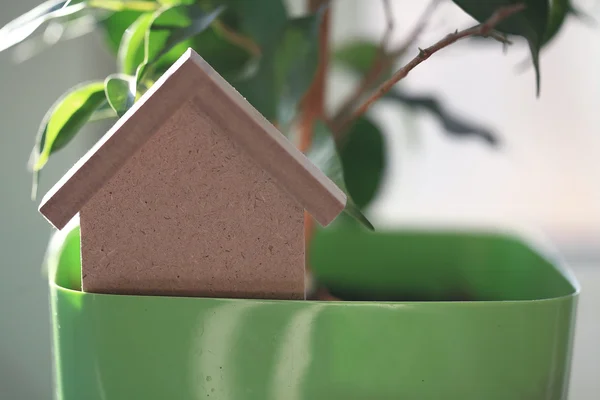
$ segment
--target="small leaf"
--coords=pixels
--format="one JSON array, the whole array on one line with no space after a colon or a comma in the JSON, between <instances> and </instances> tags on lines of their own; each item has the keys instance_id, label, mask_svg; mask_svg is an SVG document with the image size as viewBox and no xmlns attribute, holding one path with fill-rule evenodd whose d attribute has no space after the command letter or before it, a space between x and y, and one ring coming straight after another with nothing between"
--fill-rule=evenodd
<instances>
[{"instance_id":1,"label":"small leaf","mask_svg":"<svg viewBox=\"0 0 600 400\"><path fill-rule=\"evenodd\" d=\"M540 90L540 79L539 56L540 50L543 45L549 22L550 12L549 0L488 0L484 1L478 0L453 0L457 5L479 22L484 22L490 18L497 10L503 7L520 4L525 4L525 9L512 15L499 23L494 29L505 34L522 36L527 40L536 74L536 92L539 97Z\"/></svg>"},{"instance_id":2,"label":"small leaf","mask_svg":"<svg viewBox=\"0 0 600 400\"><path fill-rule=\"evenodd\" d=\"M499 145L499 140L492 131L454 115L447 111L439 101L433 97L429 96L407 94L398 90L392 90L385 95L384 99L388 99L410 108L418 110L423 110L431 113L441 122L446 132L454 136L473 136L481 139L494 148Z\"/></svg>"},{"instance_id":3,"label":"small leaf","mask_svg":"<svg viewBox=\"0 0 600 400\"><path fill-rule=\"evenodd\" d=\"M17 18L6 25L0 31L0 51L3 51L19 43L31 35L45 23L54 19L62 18L81 11L87 6L83 3L70 2L67 0L52 0L43 3L37 7Z\"/></svg>"},{"instance_id":4,"label":"small leaf","mask_svg":"<svg viewBox=\"0 0 600 400\"><path fill-rule=\"evenodd\" d=\"M136 11L145 12L156 11L160 5L152 1L139 1L131 0L127 1L111 0L88 0L89 7L102 9L107 10L120 12L121 11Z\"/></svg>"},{"instance_id":5,"label":"small leaf","mask_svg":"<svg viewBox=\"0 0 600 400\"><path fill-rule=\"evenodd\" d=\"M92 82L76 86L60 98L48 111L42 122L30 162L33 171L40 171L47 162L50 155L64 147L76 134L98 108L106 101L103 82Z\"/></svg>"},{"instance_id":6,"label":"small leaf","mask_svg":"<svg viewBox=\"0 0 600 400\"><path fill-rule=\"evenodd\" d=\"M123 116L135 102L136 94L136 84L135 77L122 74L114 74L108 76L105 81L105 95L109 104L119 117Z\"/></svg>"},{"instance_id":7,"label":"small leaf","mask_svg":"<svg viewBox=\"0 0 600 400\"><path fill-rule=\"evenodd\" d=\"M355 203L360 209L364 209L376 196L380 188L387 165L384 139L380 128L367 118L363 117L356 121L345 135L339 151L344 172L344 178L347 188Z\"/></svg>"},{"instance_id":8,"label":"small leaf","mask_svg":"<svg viewBox=\"0 0 600 400\"><path fill-rule=\"evenodd\" d=\"M378 45L373 42L362 40L360 40L345 44L335 51L333 58L334 61L358 74L363 75L369 71L379 52Z\"/></svg>"},{"instance_id":9,"label":"small leaf","mask_svg":"<svg viewBox=\"0 0 600 400\"><path fill-rule=\"evenodd\" d=\"M315 130L311 146L307 153L307 157L322 171L347 194L347 203L344 212L359 222L370 230L374 230L373 226L367 218L362 213L359 208L352 199L346 188L342 163L332 134L322 122L315 123Z\"/></svg>"},{"instance_id":10,"label":"small leaf","mask_svg":"<svg viewBox=\"0 0 600 400\"><path fill-rule=\"evenodd\" d=\"M118 67L119 71L125 74L134 75L138 67L144 60L144 44L147 31L154 18L154 15L150 13L146 13L139 16L136 20L125 32L120 44L117 57Z\"/></svg>"}]
</instances>

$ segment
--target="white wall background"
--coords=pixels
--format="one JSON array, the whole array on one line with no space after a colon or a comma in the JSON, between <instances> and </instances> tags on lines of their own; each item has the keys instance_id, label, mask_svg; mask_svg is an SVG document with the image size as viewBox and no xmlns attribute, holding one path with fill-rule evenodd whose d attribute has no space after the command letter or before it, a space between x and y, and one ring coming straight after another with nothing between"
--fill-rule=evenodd
<instances>
[{"instance_id":1,"label":"white wall background","mask_svg":"<svg viewBox=\"0 0 600 400\"><path fill-rule=\"evenodd\" d=\"M0 53L0 188L0 304L0 400L45 400L52 399L50 357L50 321L47 285L41 266L51 228L37 211L37 203L30 200L31 177L26 168L27 162L39 124L49 106L68 88L84 80L102 78L113 69L112 62L104 52L99 39L91 35L71 42L61 43L52 50L22 64L13 63L13 52ZM51 161L42 175L40 195L44 194L55 181L83 154L86 141L95 133L91 129L86 131L73 147L64 151L63 156ZM0 26L41 3L35 0L2 1L0 3Z\"/></svg>"},{"instance_id":2,"label":"white wall background","mask_svg":"<svg viewBox=\"0 0 600 400\"><path fill-rule=\"evenodd\" d=\"M408 124L401 111L389 107L375 111L383 116L393 136L389 138L395 157L385 193L373 212L395 223L475 223L530 226L541 230L554 239L578 248L600 244L600 186L594 183L600 181L600 79L600 25L592 27L571 18L560 36L542 53L542 97L536 98L533 72L518 73L516 66L529 56L524 43L516 43L504 53L500 44L477 46L465 41L447 48L416 68L401 85L414 93L435 94L453 110L495 129L503 139L504 149L495 152L476 140L452 140L440 132L440 127L434 119L424 116ZM380 40L385 24L380 1L345 0L337 3L335 39L339 42L351 36L362 36ZM473 25L473 21L452 3L446 0L438 9L418 43L419 47L427 47L452 31ZM397 27L393 42L399 44L429 1L393 0L392 5ZM595 0L575 2L600 21L600 3ZM333 94L346 92L347 82L343 81Z\"/></svg>"}]
</instances>

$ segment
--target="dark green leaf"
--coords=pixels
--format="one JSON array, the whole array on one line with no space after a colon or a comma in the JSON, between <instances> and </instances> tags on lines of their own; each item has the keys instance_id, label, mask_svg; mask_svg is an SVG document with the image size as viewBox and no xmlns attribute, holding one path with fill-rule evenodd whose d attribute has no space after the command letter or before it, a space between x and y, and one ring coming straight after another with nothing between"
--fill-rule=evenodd
<instances>
[{"instance_id":1,"label":"dark green leaf","mask_svg":"<svg viewBox=\"0 0 600 400\"><path fill-rule=\"evenodd\" d=\"M384 139L381 130L370 120L364 117L358 119L349 130L345 136L339 152L344 172L345 184L355 203L360 209L364 209L376 196L380 188L387 164Z\"/></svg>"},{"instance_id":2,"label":"dark green leaf","mask_svg":"<svg viewBox=\"0 0 600 400\"><path fill-rule=\"evenodd\" d=\"M245 49L229 41L212 26L211 27L188 41L184 42L185 48L183 51L189 47L193 48L200 55L220 74L224 77L229 80L238 76L247 64L252 55Z\"/></svg>"},{"instance_id":3,"label":"dark green leaf","mask_svg":"<svg viewBox=\"0 0 600 400\"><path fill-rule=\"evenodd\" d=\"M313 81L318 66L319 54L318 44L319 28L322 17L321 13L312 16L290 20L286 27L282 41L279 45L275 57L275 74L277 89L279 93L277 120L282 129L286 129L294 117L299 103Z\"/></svg>"},{"instance_id":4,"label":"dark green leaf","mask_svg":"<svg viewBox=\"0 0 600 400\"><path fill-rule=\"evenodd\" d=\"M454 115L444 108L440 102L432 96L414 95L409 94L396 90L392 90L385 95L384 99L389 99L399 103L404 106L417 110L423 110L432 113L441 122L444 127L446 132L454 136L473 136L481 139L491 146L498 146L499 140L492 131Z\"/></svg>"},{"instance_id":5,"label":"dark green leaf","mask_svg":"<svg viewBox=\"0 0 600 400\"><path fill-rule=\"evenodd\" d=\"M236 19L239 25L241 33L250 37L266 52L271 48L275 47L279 39L278 33L283 31L287 21L287 14L283 0L220 0L219 3L226 5L232 12L232 18Z\"/></svg>"},{"instance_id":6,"label":"dark green leaf","mask_svg":"<svg viewBox=\"0 0 600 400\"><path fill-rule=\"evenodd\" d=\"M81 11L85 9L85 4L73 2L71 4L66 0L52 0L43 3L4 26L0 31L0 51L3 51L19 43L31 35L46 22L56 19L63 18Z\"/></svg>"},{"instance_id":7,"label":"dark green leaf","mask_svg":"<svg viewBox=\"0 0 600 400\"><path fill-rule=\"evenodd\" d=\"M315 126L315 130L311 147L307 153L307 157L347 194L347 203L344 212L356 220L369 229L374 230L373 226L369 221L362 213L360 209L354 202L351 196L346 188L343 167L333 136L324 123L318 122Z\"/></svg>"},{"instance_id":8,"label":"dark green leaf","mask_svg":"<svg viewBox=\"0 0 600 400\"><path fill-rule=\"evenodd\" d=\"M516 13L498 24L495 29L505 34L522 36L526 39L529 45L533 63L536 73L536 87L537 93L539 96L540 88L539 53L544 41L549 23L550 13L549 0L452 0L461 8L479 22L484 22L490 18L497 10L503 7L519 4L524 4L526 8L522 11Z\"/></svg>"},{"instance_id":9,"label":"dark green leaf","mask_svg":"<svg viewBox=\"0 0 600 400\"><path fill-rule=\"evenodd\" d=\"M242 81L234 82L236 89L266 118L272 121L276 120L283 129L293 119L299 102L310 86L312 82L318 63L318 30L322 16L322 11L310 16L289 20L283 30L272 34L278 38L273 48L263 48L263 54L256 66L256 72L248 78Z\"/></svg>"},{"instance_id":10,"label":"dark green leaf","mask_svg":"<svg viewBox=\"0 0 600 400\"><path fill-rule=\"evenodd\" d=\"M144 63L139 66L137 74L139 79L142 79L146 73L146 69L165 55L177 45L197 35L207 29L223 10L222 6L208 12L199 6L195 5L184 5L176 6L162 10L156 14L146 33L145 42L145 54Z\"/></svg>"},{"instance_id":11,"label":"dark green leaf","mask_svg":"<svg viewBox=\"0 0 600 400\"><path fill-rule=\"evenodd\" d=\"M122 74L114 74L107 77L105 81L105 95L109 104L119 117L123 116L134 104L136 96L136 82L134 77Z\"/></svg>"},{"instance_id":12,"label":"dark green leaf","mask_svg":"<svg viewBox=\"0 0 600 400\"><path fill-rule=\"evenodd\" d=\"M35 171L41 170L47 162L50 155L64 147L76 134L98 108L106 101L103 82L93 82L80 85L72 89L60 98L48 111L42 122L30 162L31 168Z\"/></svg>"},{"instance_id":13,"label":"dark green leaf","mask_svg":"<svg viewBox=\"0 0 600 400\"><path fill-rule=\"evenodd\" d=\"M119 47L117 59L119 71L125 74L131 75L135 74L138 67L144 60L144 46L146 33L154 17L152 13L144 13L138 17L138 18L125 32L123 36Z\"/></svg>"},{"instance_id":14,"label":"dark green leaf","mask_svg":"<svg viewBox=\"0 0 600 400\"><path fill-rule=\"evenodd\" d=\"M335 51L333 59L334 61L358 74L363 75L367 73L378 55L378 44L368 41L360 40L345 44Z\"/></svg>"},{"instance_id":15,"label":"dark green leaf","mask_svg":"<svg viewBox=\"0 0 600 400\"><path fill-rule=\"evenodd\" d=\"M543 45L545 45L551 41L558 33L564 25L564 23L569 15L577 17L581 19L589 19L589 17L575 8L570 0L550 0L550 14L548 26L543 41Z\"/></svg>"}]
</instances>

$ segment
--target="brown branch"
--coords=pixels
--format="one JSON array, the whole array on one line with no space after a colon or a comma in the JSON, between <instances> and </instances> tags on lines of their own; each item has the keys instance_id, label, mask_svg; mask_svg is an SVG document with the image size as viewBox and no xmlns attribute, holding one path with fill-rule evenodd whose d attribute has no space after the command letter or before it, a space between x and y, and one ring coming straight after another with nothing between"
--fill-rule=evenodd
<instances>
[{"instance_id":1,"label":"brown branch","mask_svg":"<svg viewBox=\"0 0 600 400\"><path fill-rule=\"evenodd\" d=\"M305 152L310 146L312 139L314 125L315 121L324 115L325 102L326 75L329 62L329 37L330 15L330 9L328 8L323 15L319 35L319 61L316 73L313 81L302 101L299 123L300 142L298 147L301 151ZM309 11L315 12L328 1L318 0L309 0Z\"/></svg>"},{"instance_id":2,"label":"brown branch","mask_svg":"<svg viewBox=\"0 0 600 400\"><path fill-rule=\"evenodd\" d=\"M383 36L380 47L380 51L382 56L384 55L386 51L394 29L395 23L392 13L391 5L389 0L382 0L383 7L386 20L386 29Z\"/></svg>"},{"instance_id":3,"label":"brown branch","mask_svg":"<svg viewBox=\"0 0 600 400\"><path fill-rule=\"evenodd\" d=\"M394 25L389 1L384 0L384 9L387 21L387 27L381 42L378 54L375 58L369 70L357 86L354 91L344 102L332 118L333 132L335 137L339 140L340 130L336 128L347 115L356 105L356 104L368 91L372 90L386 70L392 67L393 63L407 51L414 43L424 30L431 16L440 2L440 0L431 0L419 18L413 29L409 33L403 43L398 49L388 52L387 47Z\"/></svg>"},{"instance_id":4,"label":"brown branch","mask_svg":"<svg viewBox=\"0 0 600 400\"><path fill-rule=\"evenodd\" d=\"M403 56L409 50L419 37L425 29L431 17L439 4L440 4L441 0L431 0L419 18L413 29L407 36L403 43L397 49L390 52L391 59L397 59Z\"/></svg>"},{"instance_id":5,"label":"brown branch","mask_svg":"<svg viewBox=\"0 0 600 400\"><path fill-rule=\"evenodd\" d=\"M416 67L429 58L435 53L464 38L475 36L490 36L494 27L503 20L525 8L525 4L517 4L498 9L486 22L467 29L450 34L430 47L423 49L419 49L419 53L410 61L396 72L389 80L385 82L361 105L353 112L351 116L336 126L336 130L341 131L345 130L354 121L363 114L379 99L384 95L397 83L403 79Z\"/></svg>"},{"instance_id":6,"label":"brown branch","mask_svg":"<svg viewBox=\"0 0 600 400\"><path fill-rule=\"evenodd\" d=\"M298 146L299 150L305 152L310 148L314 131L315 122L319 119L325 116L325 96L326 80L329 61L329 50L330 12L330 7L328 7L323 15L319 34L319 58L317 70L313 81L302 101L301 106L298 129L300 138ZM311 240L315 225L311 216L306 212L304 217L305 229L305 242L307 247ZM321 6L326 6L329 0L309 0L308 4L310 12L317 12Z\"/></svg>"}]
</instances>

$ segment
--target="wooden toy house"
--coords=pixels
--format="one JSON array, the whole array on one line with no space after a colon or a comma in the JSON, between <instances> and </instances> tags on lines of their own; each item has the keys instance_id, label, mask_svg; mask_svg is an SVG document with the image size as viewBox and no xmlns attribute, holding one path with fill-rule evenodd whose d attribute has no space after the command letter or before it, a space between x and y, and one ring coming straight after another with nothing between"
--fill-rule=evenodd
<instances>
[{"instance_id":1,"label":"wooden toy house","mask_svg":"<svg viewBox=\"0 0 600 400\"><path fill-rule=\"evenodd\" d=\"M79 212L81 229L82 289L87 292L124 294L295 299L304 299L305 276L304 211L308 212L322 225L327 225L344 209L346 195L301 153L198 55L190 48L75 166L51 189L41 202L40 211L56 228L61 229Z\"/></svg>"}]
</instances>

